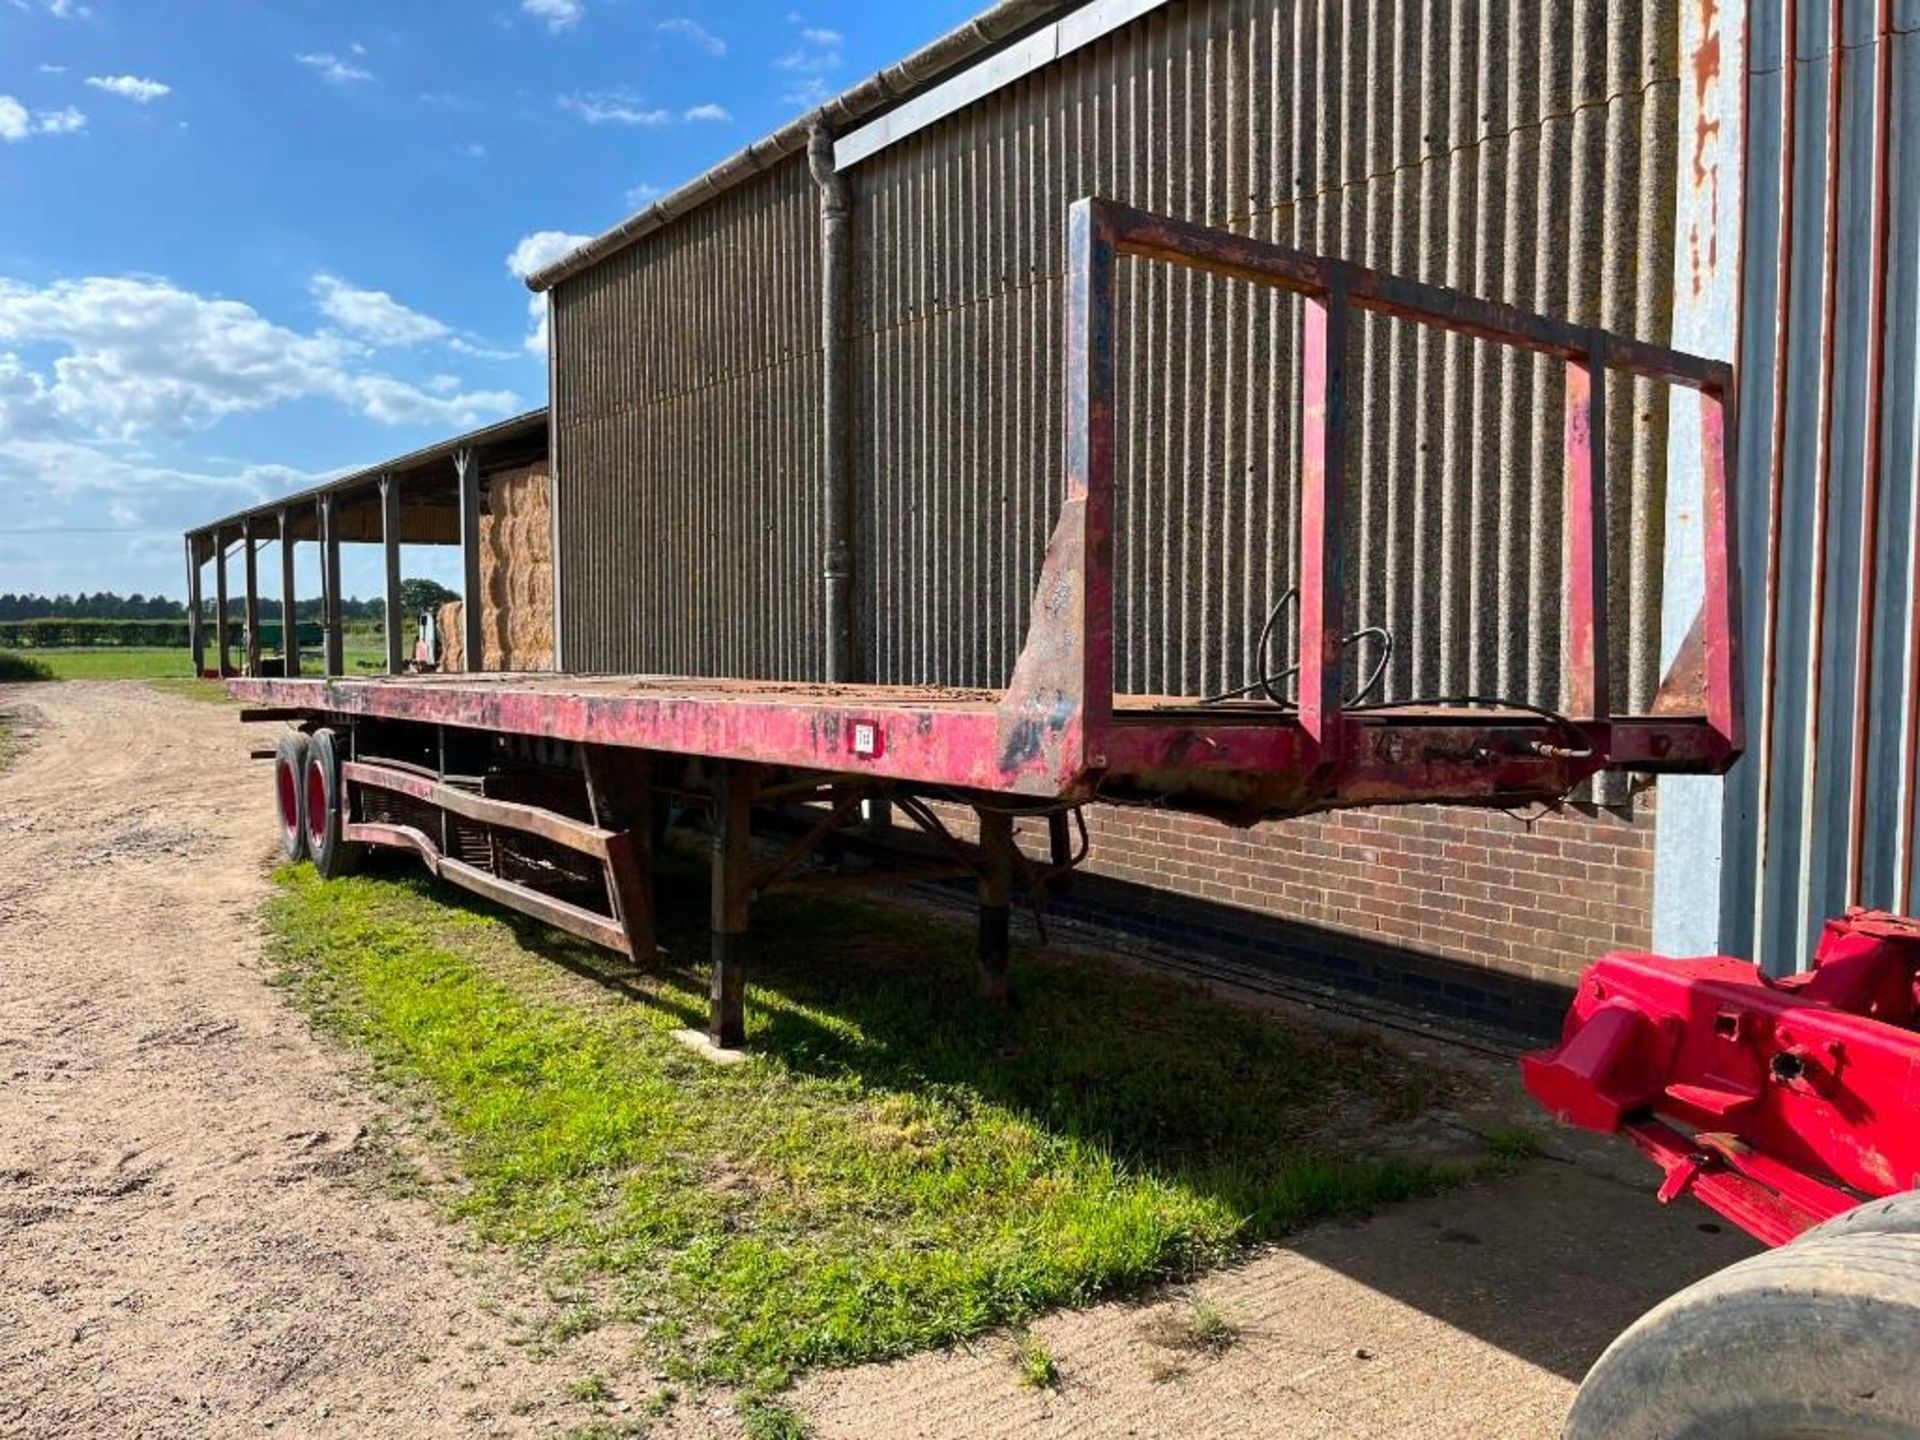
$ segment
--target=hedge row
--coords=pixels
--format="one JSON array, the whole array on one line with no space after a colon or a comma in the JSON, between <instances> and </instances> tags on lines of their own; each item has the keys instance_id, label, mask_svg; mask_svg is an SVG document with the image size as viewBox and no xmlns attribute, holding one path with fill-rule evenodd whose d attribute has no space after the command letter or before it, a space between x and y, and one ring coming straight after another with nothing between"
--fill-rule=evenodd
<instances>
[{"instance_id":1,"label":"hedge row","mask_svg":"<svg viewBox=\"0 0 1920 1440\"><path fill-rule=\"evenodd\" d=\"M0 622L0 649L136 646L184 649L189 643L188 622L183 618L146 620L42 619ZM236 637L241 627L234 626Z\"/></svg>"},{"instance_id":2,"label":"hedge row","mask_svg":"<svg viewBox=\"0 0 1920 1440\"><path fill-rule=\"evenodd\" d=\"M188 621L183 618L146 620L54 619L0 621L0 648L16 649L132 646L183 649L190 644ZM321 643L322 626L303 622L299 627L301 644L315 648ZM262 643L271 648L279 644L280 630L279 622L262 622ZM239 619L228 620L229 644L238 648L244 641L244 625ZM211 648L218 643L209 620L204 642ZM358 627L346 626L347 635L358 634Z\"/></svg>"}]
</instances>

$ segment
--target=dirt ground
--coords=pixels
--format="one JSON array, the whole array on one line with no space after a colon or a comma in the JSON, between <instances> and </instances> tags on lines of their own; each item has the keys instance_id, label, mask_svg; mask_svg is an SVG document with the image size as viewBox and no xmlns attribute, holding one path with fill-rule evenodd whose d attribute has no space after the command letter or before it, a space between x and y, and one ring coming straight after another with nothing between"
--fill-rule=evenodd
<instances>
[{"instance_id":1,"label":"dirt ground","mask_svg":"<svg viewBox=\"0 0 1920 1440\"><path fill-rule=\"evenodd\" d=\"M577 1338L552 1354L531 1342L555 1302L506 1257L481 1252L392 1179L388 1117L345 1055L317 1040L267 983L254 911L266 893L273 840L268 781L231 709L165 696L137 682L0 688L0 709L25 716L25 752L0 775L0 1433L36 1436L554 1434L593 1424L640 1427L640 1402L660 1380L615 1329ZM1554 1143L1555 1156L1507 1180L1400 1208L1363 1225L1321 1227L1177 1294L1054 1317L1034 1327L1062 1373L1055 1392L1021 1387L1005 1341L807 1380L796 1400L819 1437L1048 1436L1552 1436L1584 1368L1624 1324L1661 1297L1753 1248L1694 1209L1656 1208L1644 1177L1610 1149ZM738 1433L724 1405L683 1403L646 1433L683 1437ZM1182 1321L1204 1302L1238 1332L1229 1344L1204 1350L1183 1342ZM595 1372L611 1379L616 1401L597 1410L568 1398L568 1384Z\"/></svg>"}]
</instances>

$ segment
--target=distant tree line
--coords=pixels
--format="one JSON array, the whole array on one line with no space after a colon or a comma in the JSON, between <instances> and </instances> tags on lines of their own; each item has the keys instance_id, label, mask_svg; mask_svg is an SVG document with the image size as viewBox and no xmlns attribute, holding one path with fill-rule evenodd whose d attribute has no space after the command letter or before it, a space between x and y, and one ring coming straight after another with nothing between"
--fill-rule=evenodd
<instances>
[{"instance_id":1,"label":"distant tree line","mask_svg":"<svg viewBox=\"0 0 1920 1440\"><path fill-rule=\"evenodd\" d=\"M185 608L180 602L161 596L148 597L137 593L124 597L108 591L91 594L45 596L33 594L0 593L0 621L59 618L66 619L162 620L185 618Z\"/></svg>"},{"instance_id":2,"label":"distant tree line","mask_svg":"<svg viewBox=\"0 0 1920 1440\"><path fill-rule=\"evenodd\" d=\"M187 613L184 603L164 596L122 595L105 591L75 595L0 594L0 622L35 620L185 620ZM431 580L409 579L402 581L402 606L409 614L459 598L457 594ZM342 597L341 616L345 622L378 622L384 620L384 600ZM322 601L317 597L299 599L294 609L297 620L318 621L322 618ZM279 599L261 595L258 608L262 620L279 621L282 608ZM244 597L229 596L228 615L244 617ZM205 597L202 604L203 617L213 615L213 599Z\"/></svg>"}]
</instances>

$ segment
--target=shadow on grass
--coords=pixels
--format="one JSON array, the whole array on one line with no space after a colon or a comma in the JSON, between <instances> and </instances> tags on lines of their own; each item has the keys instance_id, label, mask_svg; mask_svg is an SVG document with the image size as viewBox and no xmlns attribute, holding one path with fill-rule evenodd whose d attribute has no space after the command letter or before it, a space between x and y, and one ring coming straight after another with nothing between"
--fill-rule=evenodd
<instances>
[{"instance_id":1,"label":"shadow on grass","mask_svg":"<svg viewBox=\"0 0 1920 1440\"><path fill-rule=\"evenodd\" d=\"M1444 1096L1447 1082L1368 1036L1303 1028L1212 998L1198 984L1131 971L1069 947L1019 951L1005 1008L976 998L972 930L945 917L844 896L786 890L757 900L746 944L749 1051L794 1073L892 1091L967 1094L1014 1110L1057 1135L1092 1144L1122 1161L1188 1184L1208 1184L1262 1232L1300 1220L1283 1201L1274 1214L1258 1193L1261 1159L1293 1158L1302 1146L1350 1146L1376 1127L1415 1118ZM491 908L527 951L698 1030L707 1022L705 871L670 855L661 864L658 925L664 955L647 968L512 912Z\"/></svg>"},{"instance_id":2,"label":"shadow on grass","mask_svg":"<svg viewBox=\"0 0 1920 1440\"><path fill-rule=\"evenodd\" d=\"M1444 1099L1447 1081L1370 1038L1294 1025L1210 998L1195 986L1069 953L1020 953L1004 1010L975 998L971 928L900 907L815 893L775 894L756 903L747 949L749 1066L718 1070L651 1036L706 1021L706 876L700 866L668 854L659 868L661 959L644 968L432 881L402 861L342 887L292 880L278 920L284 961L318 985L309 1007L344 1024L396 1073L428 1083L470 1182L461 1205L497 1238L556 1248L582 1268L609 1276L693 1374L771 1386L812 1365L853 1363L966 1339L1041 1311L1192 1274L1249 1244L1307 1223L1442 1189L1465 1171L1376 1149L1379 1133ZM548 992L537 977L549 963L604 988L605 1006Z\"/></svg>"}]
</instances>

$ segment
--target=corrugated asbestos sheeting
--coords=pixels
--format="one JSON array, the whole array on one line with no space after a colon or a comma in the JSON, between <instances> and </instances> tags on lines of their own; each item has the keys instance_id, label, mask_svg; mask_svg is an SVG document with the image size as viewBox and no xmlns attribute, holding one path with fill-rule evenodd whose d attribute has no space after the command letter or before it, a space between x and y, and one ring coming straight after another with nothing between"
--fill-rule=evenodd
<instances>
[{"instance_id":1,"label":"corrugated asbestos sheeting","mask_svg":"<svg viewBox=\"0 0 1920 1440\"><path fill-rule=\"evenodd\" d=\"M1002 684L1016 652L1060 487L1060 274L1066 206L1088 192L1653 339L1665 339L1670 311L1678 24L1671 0L1367 3L1174 3L863 162L855 174L859 522L862 644L875 680ZM1560 380L1555 367L1369 316L1361 321L1349 566L1351 620L1395 632L1391 694L1508 693L1551 703L1559 690ZM1206 693L1242 682L1262 620L1294 576L1297 305L1243 284L1127 261L1122 329L1119 687L1137 693ZM1611 414L1616 694L1643 706L1657 684L1657 615L1666 420L1665 397L1617 384Z\"/></svg>"},{"instance_id":2,"label":"corrugated asbestos sheeting","mask_svg":"<svg viewBox=\"0 0 1920 1440\"><path fill-rule=\"evenodd\" d=\"M1920 532L1920 383L1920 0L1759 0L1748 9L1745 228L1741 326L1743 545L1748 601L1750 755L1730 776L1726 822L1724 943L1781 971L1798 967L1822 919L1855 902L1913 912L1920 904L1915 862L1916 736L1920 734L1920 591L1916 591L1915 538Z\"/></svg>"},{"instance_id":3,"label":"corrugated asbestos sheeting","mask_svg":"<svg viewBox=\"0 0 1920 1440\"><path fill-rule=\"evenodd\" d=\"M802 156L795 156L556 288L553 317L554 389L552 412L559 477L562 647L569 669L813 678L822 669L821 570L825 539L820 477L822 408L817 194Z\"/></svg>"}]
</instances>

